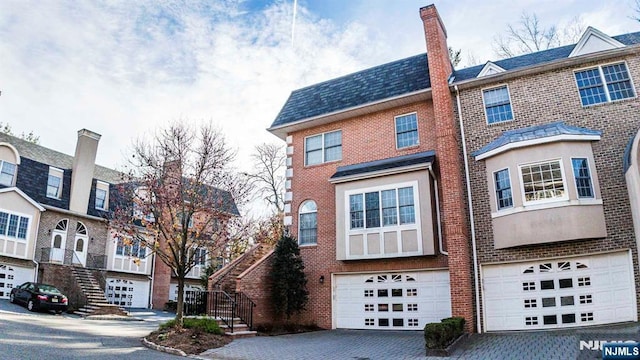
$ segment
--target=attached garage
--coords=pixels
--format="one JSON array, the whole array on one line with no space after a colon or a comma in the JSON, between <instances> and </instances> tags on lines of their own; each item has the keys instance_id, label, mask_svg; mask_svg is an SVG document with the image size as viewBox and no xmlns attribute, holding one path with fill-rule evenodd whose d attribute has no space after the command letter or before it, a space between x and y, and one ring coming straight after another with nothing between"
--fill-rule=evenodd
<instances>
[{"instance_id":1,"label":"attached garage","mask_svg":"<svg viewBox=\"0 0 640 360\"><path fill-rule=\"evenodd\" d=\"M486 331L519 330L557 328L604 324L637 320L635 287L631 255L629 251L595 255L517 263L488 265L482 266L483 298Z\"/></svg>"},{"instance_id":2,"label":"attached garage","mask_svg":"<svg viewBox=\"0 0 640 360\"><path fill-rule=\"evenodd\" d=\"M134 280L118 278L107 278L107 288L105 293L109 303L119 305L123 307L138 308L149 308L149 281Z\"/></svg>"},{"instance_id":3,"label":"attached garage","mask_svg":"<svg viewBox=\"0 0 640 360\"><path fill-rule=\"evenodd\" d=\"M0 299L8 299L12 288L16 287L26 282L34 281L34 269L30 268L26 268L8 264L0 264Z\"/></svg>"},{"instance_id":4,"label":"attached garage","mask_svg":"<svg viewBox=\"0 0 640 360\"><path fill-rule=\"evenodd\" d=\"M334 274L334 324L335 328L358 329L421 330L428 322L436 322L451 315L451 306L449 274L447 270L366 274Z\"/></svg>"}]
</instances>

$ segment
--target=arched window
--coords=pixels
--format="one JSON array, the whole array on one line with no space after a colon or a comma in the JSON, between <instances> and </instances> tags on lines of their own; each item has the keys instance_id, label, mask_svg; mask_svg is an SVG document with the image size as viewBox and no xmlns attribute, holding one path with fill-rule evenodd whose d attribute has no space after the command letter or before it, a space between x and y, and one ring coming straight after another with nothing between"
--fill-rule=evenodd
<instances>
[{"instance_id":1,"label":"arched window","mask_svg":"<svg viewBox=\"0 0 640 360\"><path fill-rule=\"evenodd\" d=\"M68 220L67 219L63 219L58 222L55 228L57 230L66 231L67 229Z\"/></svg>"},{"instance_id":2,"label":"arched window","mask_svg":"<svg viewBox=\"0 0 640 360\"><path fill-rule=\"evenodd\" d=\"M317 206L314 200L308 200L303 202L300 206L299 211L299 245L306 245L317 244Z\"/></svg>"},{"instance_id":3,"label":"arched window","mask_svg":"<svg viewBox=\"0 0 640 360\"><path fill-rule=\"evenodd\" d=\"M80 235L87 235L87 231L86 227L83 223L79 222L77 224L76 233Z\"/></svg>"}]
</instances>

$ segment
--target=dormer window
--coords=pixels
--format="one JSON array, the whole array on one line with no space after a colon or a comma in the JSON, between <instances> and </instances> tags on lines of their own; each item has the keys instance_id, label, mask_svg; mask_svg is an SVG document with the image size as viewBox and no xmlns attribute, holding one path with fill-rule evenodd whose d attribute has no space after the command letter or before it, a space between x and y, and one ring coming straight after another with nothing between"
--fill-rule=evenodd
<instances>
[{"instance_id":1,"label":"dormer window","mask_svg":"<svg viewBox=\"0 0 640 360\"><path fill-rule=\"evenodd\" d=\"M0 185L13 186L17 167L15 164L5 161L0 160Z\"/></svg>"},{"instance_id":2,"label":"dormer window","mask_svg":"<svg viewBox=\"0 0 640 360\"><path fill-rule=\"evenodd\" d=\"M50 166L49 171L47 186L47 191L46 196L50 198L60 199L62 195L63 174L64 174L63 170L51 167Z\"/></svg>"},{"instance_id":3,"label":"dormer window","mask_svg":"<svg viewBox=\"0 0 640 360\"><path fill-rule=\"evenodd\" d=\"M105 211L108 210L108 202L109 184L99 181L96 183L95 202L95 207L96 209Z\"/></svg>"}]
</instances>

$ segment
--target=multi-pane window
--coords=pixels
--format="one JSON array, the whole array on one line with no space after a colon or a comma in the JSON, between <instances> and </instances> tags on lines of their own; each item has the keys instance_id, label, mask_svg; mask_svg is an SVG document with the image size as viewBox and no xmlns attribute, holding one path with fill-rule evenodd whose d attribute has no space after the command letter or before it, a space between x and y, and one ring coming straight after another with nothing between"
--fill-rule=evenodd
<instances>
[{"instance_id":1,"label":"multi-pane window","mask_svg":"<svg viewBox=\"0 0 640 360\"><path fill-rule=\"evenodd\" d=\"M132 240L129 244L125 244L121 239L118 239L116 250L116 255L126 256L130 256L138 258L144 258L146 255L146 248L140 240Z\"/></svg>"},{"instance_id":2,"label":"multi-pane window","mask_svg":"<svg viewBox=\"0 0 640 360\"><path fill-rule=\"evenodd\" d=\"M495 186L497 206L498 210L512 207L513 205L510 177L509 171L508 169L504 169L494 173Z\"/></svg>"},{"instance_id":3,"label":"multi-pane window","mask_svg":"<svg viewBox=\"0 0 640 360\"><path fill-rule=\"evenodd\" d=\"M505 85L500 87L483 90L483 98L488 125L489 124L512 120L513 116L508 88Z\"/></svg>"},{"instance_id":4,"label":"multi-pane window","mask_svg":"<svg viewBox=\"0 0 640 360\"><path fill-rule=\"evenodd\" d=\"M398 149L406 147L414 146L419 144L419 138L417 124L417 113L413 113L395 117L395 121L396 139Z\"/></svg>"},{"instance_id":5,"label":"multi-pane window","mask_svg":"<svg viewBox=\"0 0 640 360\"><path fill-rule=\"evenodd\" d=\"M95 202L95 208L101 210L108 210L108 198L109 184L100 181L96 183Z\"/></svg>"},{"instance_id":6,"label":"multi-pane window","mask_svg":"<svg viewBox=\"0 0 640 360\"><path fill-rule=\"evenodd\" d=\"M588 162L587 158L572 158L572 164L578 198L593 198L594 196L589 169Z\"/></svg>"},{"instance_id":7,"label":"multi-pane window","mask_svg":"<svg viewBox=\"0 0 640 360\"><path fill-rule=\"evenodd\" d=\"M4 212L0 212L0 237L5 236L11 237L19 239L26 239L27 235L29 222L29 218L17 215Z\"/></svg>"},{"instance_id":8,"label":"multi-pane window","mask_svg":"<svg viewBox=\"0 0 640 360\"><path fill-rule=\"evenodd\" d=\"M342 154L342 131L336 131L325 133L305 138L305 165L313 165L332 161L341 160Z\"/></svg>"},{"instance_id":9,"label":"multi-pane window","mask_svg":"<svg viewBox=\"0 0 640 360\"><path fill-rule=\"evenodd\" d=\"M525 202L556 199L561 198L566 198L565 193L565 186L561 168L561 164L559 160L537 163L520 166L522 177L522 182L524 193L524 198Z\"/></svg>"},{"instance_id":10,"label":"multi-pane window","mask_svg":"<svg viewBox=\"0 0 640 360\"><path fill-rule=\"evenodd\" d=\"M206 263L206 257L207 259L206 252L206 248L196 248L195 251L194 259L194 263L197 265L204 266Z\"/></svg>"},{"instance_id":11,"label":"multi-pane window","mask_svg":"<svg viewBox=\"0 0 640 360\"><path fill-rule=\"evenodd\" d=\"M15 164L0 160L0 185L11 186L13 185L15 175L17 166Z\"/></svg>"},{"instance_id":12,"label":"multi-pane window","mask_svg":"<svg viewBox=\"0 0 640 360\"><path fill-rule=\"evenodd\" d=\"M62 187L63 171L59 169L51 168L50 167L49 172L47 186L47 192L45 196L58 199L61 198L62 192Z\"/></svg>"},{"instance_id":13,"label":"multi-pane window","mask_svg":"<svg viewBox=\"0 0 640 360\"><path fill-rule=\"evenodd\" d=\"M625 62L586 69L574 72L581 100L583 106L587 106L601 103L608 102L635 97L635 93L630 78Z\"/></svg>"},{"instance_id":14,"label":"multi-pane window","mask_svg":"<svg viewBox=\"0 0 640 360\"><path fill-rule=\"evenodd\" d=\"M373 228L377 228L381 226L392 226L400 224L411 224L415 223L415 208L414 191L413 187L405 187L401 188L354 194L349 195L350 225L350 229Z\"/></svg>"},{"instance_id":15,"label":"multi-pane window","mask_svg":"<svg viewBox=\"0 0 640 360\"><path fill-rule=\"evenodd\" d=\"M317 206L315 202L311 200L307 200L300 206L299 213L299 245L309 245L317 243Z\"/></svg>"}]
</instances>

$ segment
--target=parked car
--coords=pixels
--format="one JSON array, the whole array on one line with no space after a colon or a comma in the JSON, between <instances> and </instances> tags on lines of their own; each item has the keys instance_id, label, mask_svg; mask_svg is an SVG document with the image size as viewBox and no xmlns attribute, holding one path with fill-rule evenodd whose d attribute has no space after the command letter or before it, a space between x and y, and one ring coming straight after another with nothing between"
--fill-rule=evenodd
<instances>
[{"instance_id":1,"label":"parked car","mask_svg":"<svg viewBox=\"0 0 640 360\"><path fill-rule=\"evenodd\" d=\"M10 302L24 304L29 311L46 310L52 310L59 314L68 309L68 298L64 295L55 287L51 285L31 282L27 282L11 290L10 297Z\"/></svg>"}]
</instances>

